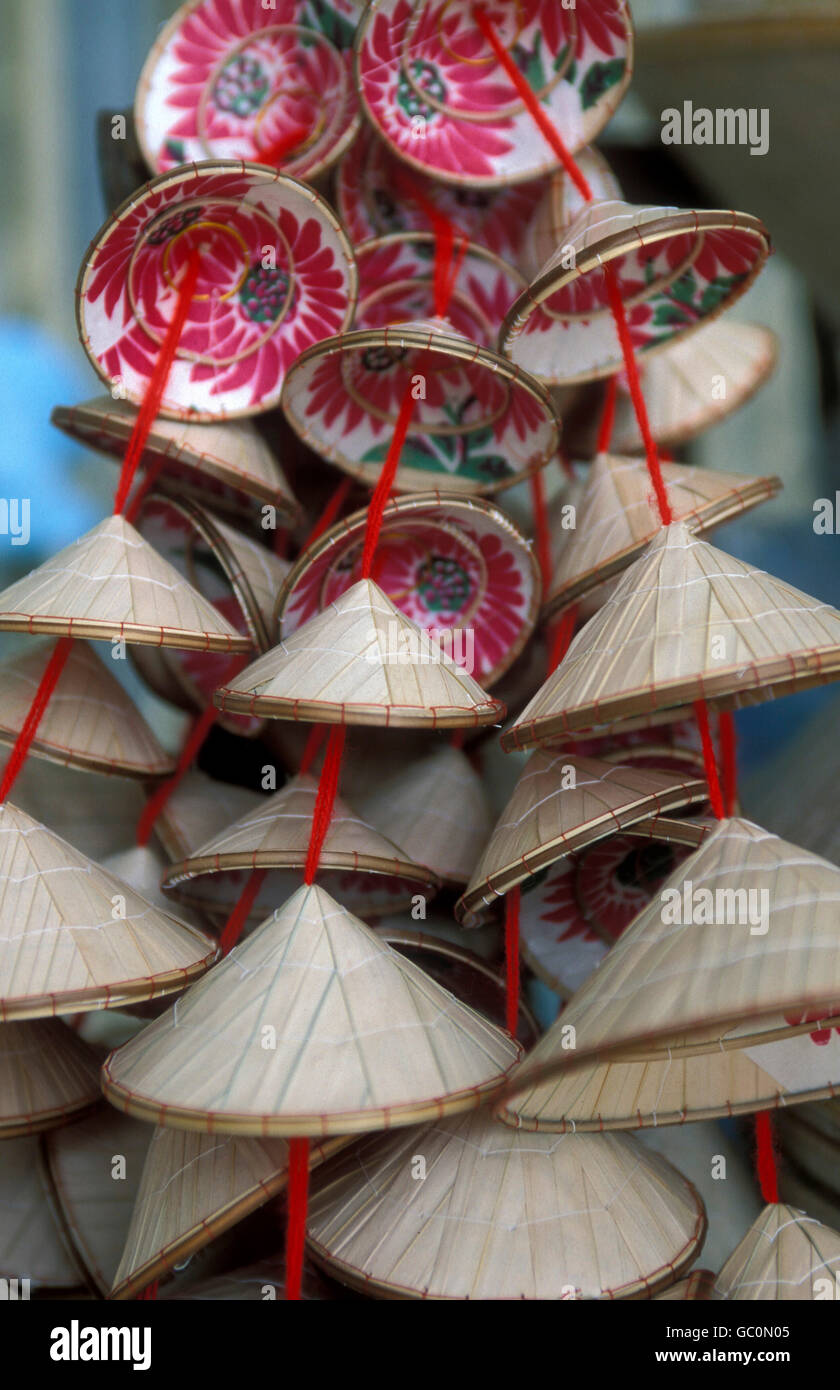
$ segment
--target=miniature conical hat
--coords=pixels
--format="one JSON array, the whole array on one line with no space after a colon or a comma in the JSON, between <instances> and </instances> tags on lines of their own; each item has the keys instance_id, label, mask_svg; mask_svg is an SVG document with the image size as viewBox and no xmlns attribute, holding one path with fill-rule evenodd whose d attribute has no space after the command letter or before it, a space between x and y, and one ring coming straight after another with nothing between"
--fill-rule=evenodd
<instances>
[{"instance_id":1,"label":"miniature conical hat","mask_svg":"<svg viewBox=\"0 0 840 1390\"><path fill-rule=\"evenodd\" d=\"M203 844L263 802L264 798L260 793L234 784L216 780L195 768L191 768L168 799L155 822L155 831L171 860L175 861L187 858Z\"/></svg>"},{"instance_id":2,"label":"miniature conical hat","mask_svg":"<svg viewBox=\"0 0 840 1390\"><path fill-rule=\"evenodd\" d=\"M176 1006L106 1060L102 1084L110 1101L132 1114L184 1128L241 1134L284 1135L329 1135L407 1123L476 1105L500 1086L513 1060L513 1046L506 1037L448 994L316 886L303 886ZM264 1046L266 1026L273 1029L274 1048Z\"/></svg>"},{"instance_id":3,"label":"miniature conical hat","mask_svg":"<svg viewBox=\"0 0 840 1390\"><path fill-rule=\"evenodd\" d=\"M758 274L770 251L769 235L760 220L747 214L723 210L700 211L632 205L619 200L594 200L585 205L563 235L562 241L531 285L509 309L500 332L500 346L516 365L544 381L563 384L611 375L623 365L623 352L610 306L604 266L610 264L627 314L631 342L639 358L668 344L724 310L745 292Z\"/></svg>"},{"instance_id":4,"label":"miniature conical hat","mask_svg":"<svg viewBox=\"0 0 840 1390\"><path fill-rule=\"evenodd\" d=\"M0 629L125 641L201 650L241 652L250 650L250 640L240 634L158 554L122 516L111 516L35 570L0 593Z\"/></svg>"},{"instance_id":5,"label":"miniature conical hat","mask_svg":"<svg viewBox=\"0 0 840 1390\"><path fill-rule=\"evenodd\" d=\"M497 1125L483 1111L405 1133L367 1137L327 1165L314 1180L308 1219L309 1250L329 1272L367 1292L396 1298L546 1300L633 1297L670 1280L695 1259L705 1235L706 1221L702 1203L694 1188L661 1155L649 1153L628 1136L522 1136ZM423 1181L417 1181L417 1155L424 1159Z\"/></svg>"},{"instance_id":6,"label":"miniature conical hat","mask_svg":"<svg viewBox=\"0 0 840 1390\"><path fill-rule=\"evenodd\" d=\"M307 774L299 774L271 798L262 798L256 807L168 871L163 886L170 890L181 883L232 870L304 868L307 857L318 790L317 782ZM319 860L319 870L355 870L399 876L424 884L436 881L433 874L413 861L410 855L358 817L342 799L337 796Z\"/></svg>"},{"instance_id":7,"label":"miniature conical hat","mask_svg":"<svg viewBox=\"0 0 840 1390\"><path fill-rule=\"evenodd\" d=\"M707 792L703 782L674 774L612 764L567 753L540 750L528 762L455 910L461 919L493 901L557 859L658 810L663 811L706 798Z\"/></svg>"},{"instance_id":8,"label":"miniature conical hat","mask_svg":"<svg viewBox=\"0 0 840 1390\"><path fill-rule=\"evenodd\" d=\"M758 324L735 322L729 316L709 323L646 360L641 383L653 437L662 445L672 447L685 442L739 409L765 383L775 367L778 349L774 332ZM637 452L644 448L631 398L626 390L618 390L611 446L618 452ZM725 394L721 398L720 381L725 382Z\"/></svg>"},{"instance_id":9,"label":"miniature conical hat","mask_svg":"<svg viewBox=\"0 0 840 1390\"><path fill-rule=\"evenodd\" d=\"M104 1105L93 1114L76 1123L51 1132L44 1145L45 1173L59 1219L89 1284L101 1298L107 1296L126 1237L152 1130Z\"/></svg>"},{"instance_id":10,"label":"miniature conical hat","mask_svg":"<svg viewBox=\"0 0 840 1390\"><path fill-rule=\"evenodd\" d=\"M642 1062L756 1046L808 1031L812 1023L840 1016L840 941L836 929L837 905L840 901L840 870L743 819L722 820L697 851L673 873L655 900L635 919L514 1076L506 1106L512 1117L520 1110L519 1096L545 1077L590 1059ZM575 1048L569 1049L567 1027L574 1028Z\"/></svg>"},{"instance_id":11,"label":"miniature conical hat","mask_svg":"<svg viewBox=\"0 0 840 1390\"><path fill-rule=\"evenodd\" d=\"M42 1019L0 1024L0 1139L4 1140L44 1130L63 1123L99 1100L99 1058L74 1031L58 1020Z\"/></svg>"},{"instance_id":12,"label":"miniature conical hat","mask_svg":"<svg viewBox=\"0 0 840 1390\"><path fill-rule=\"evenodd\" d=\"M255 426L245 419L221 423L197 424L158 416L154 423L140 463L147 468L163 458L164 466L155 483L156 488L193 492L203 501L225 506L229 499L228 491L272 505L283 519L296 523L301 512L283 472ZM50 418L58 428L84 443L122 460L138 413L131 403L104 395L74 407L56 406Z\"/></svg>"},{"instance_id":13,"label":"miniature conical hat","mask_svg":"<svg viewBox=\"0 0 840 1390\"><path fill-rule=\"evenodd\" d=\"M82 1277L68 1249L51 1210L39 1164L40 1141L37 1136L7 1140L0 1150L0 1211L4 1212L0 1226L0 1278L18 1281L18 1298L24 1297L19 1281L29 1279L33 1287L74 1288L82 1284Z\"/></svg>"},{"instance_id":14,"label":"miniature conical hat","mask_svg":"<svg viewBox=\"0 0 840 1390\"><path fill-rule=\"evenodd\" d=\"M492 828L491 814L481 781L464 754L450 744L378 780L368 795L358 802L360 811L370 823L389 836L416 862L425 863L442 881L462 885L468 881Z\"/></svg>"},{"instance_id":15,"label":"miniature conical hat","mask_svg":"<svg viewBox=\"0 0 840 1390\"><path fill-rule=\"evenodd\" d=\"M740 1301L779 1300L788 1301L835 1297L835 1277L840 1268L840 1233L800 1211L782 1204L768 1204L726 1262L715 1280L714 1295L717 1299Z\"/></svg>"},{"instance_id":16,"label":"miniature conical hat","mask_svg":"<svg viewBox=\"0 0 840 1390\"><path fill-rule=\"evenodd\" d=\"M127 1299L179 1264L284 1189L288 1174L288 1146L282 1139L234 1138L221 1134L201 1134L157 1127L152 1132L129 1228L111 1292L111 1298ZM310 1145L310 1166L314 1166L344 1142L340 1139Z\"/></svg>"},{"instance_id":17,"label":"miniature conical hat","mask_svg":"<svg viewBox=\"0 0 840 1390\"><path fill-rule=\"evenodd\" d=\"M218 690L214 701L220 709L247 714L330 723L440 727L481 725L498 721L504 707L485 693L465 670L453 663L433 640L399 610L372 580L361 580L329 606L237 676L235 685Z\"/></svg>"},{"instance_id":18,"label":"miniature conical hat","mask_svg":"<svg viewBox=\"0 0 840 1390\"><path fill-rule=\"evenodd\" d=\"M147 798L141 782L57 765L38 758L26 759L14 786L15 804L34 820L47 824L75 848L98 862L133 841ZM6 767L8 750L0 746L0 768Z\"/></svg>"},{"instance_id":19,"label":"miniature conical hat","mask_svg":"<svg viewBox=\"0 0 840 1390\"><path fill-rule=\"evenodd\" d=\"M563 661L501 740L506 750L528 746L571 731L628 720L654 711L673 718L698 697L717 709L737 707L826 682L840 675L840 612L693 536L684 523L676 522L660 530L642 555L621 577L611 597L574 638Z\"/></svg>"},{"instance_id":20,"label":"miniature conical hat","mask_svg":"<svg viewBox=\"0 0 840 1390\"><path fill-rule=\"evenodd\" d=\"M117 878L74 849L61 838L7 802L0 807L0 1003L0 1017L7 1020L114 1007L127 1001L149 999L179 990L207 969L215 956L215 944L202 933L157 910Z\"/></svg>"},{"instance_id":21,"label":"miniature conical hat","mask_svg":"<svg viewBox=\"0 0 840 1390\"><path fill-rule=\"evenodd\" d=\"M77 642L73 647L37 729L31 748L32 753L66 765L144 778L161 777L174 771L175 759L165 752L123 688L88 644ZM0 668L0 742L12 743L20 732L54 647L50 641L28 643Z\"/></svg>"},{"instance_id":22,"label":"miniature conical hat","mask_svg":"<svg viewBox=\"0 0 840 1390\"><path fill-rule=\"evenodd\" d=\"M571 604L631 564L660 529L660 520L647 466L643 460L599 454L592 463L584 495L576 510L576 525L561 550L543 610L545 617ZM739 475L668 463L661 465L663 479L674 519L684 522L697 535L773 497L782 485L778 478Z\"/></svg>"}]
</instances>

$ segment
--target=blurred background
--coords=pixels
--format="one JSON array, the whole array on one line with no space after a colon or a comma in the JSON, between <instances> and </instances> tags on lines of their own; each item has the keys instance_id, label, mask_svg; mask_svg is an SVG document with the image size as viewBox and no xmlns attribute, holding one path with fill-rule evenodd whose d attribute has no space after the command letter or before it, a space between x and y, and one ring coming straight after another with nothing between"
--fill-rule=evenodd
<instances>
[{"instance_id":1,"label":"blurred background","mask_svg":"<svg viewBox=\"0 0 840 1390\"><path fill-rule=\"evenodd\" d=\"M630 95L600 140L630 199L687 205L736 207L763 217L775 239L776 255L735 314L769 324L781 339L780 365L770 384L746 408L689 448L682 456L707 466L779 474L786 485L780 498L726 529L719 544L826 600L840 605L839 538L813 533L814 500L836 495L839 274L836 261L836 79L840 42L840 0L632 0L637 32L636 76ZM106 215L97 152L97 113L130 110L138 73L158 30L175 6L164 0L0 0L4 41L0 55L0 157L5 195L0 210L3 255L0 273L0 495L31 497L31 544L14 548L0 535L0 582L5 584L99 520L110 503L114 469L51 428L50 408L95 394L95 378L75 338L74 284L85 249ZM770 113L770 147L766 156L752 157L746 147L662 146L660 112L687 99L697 106L766 107ZM830 693L817 690L739 715L742 763L754 769L822 707ZM518 515L528 500L506 494Z\"/></svg>"}]
</instances>

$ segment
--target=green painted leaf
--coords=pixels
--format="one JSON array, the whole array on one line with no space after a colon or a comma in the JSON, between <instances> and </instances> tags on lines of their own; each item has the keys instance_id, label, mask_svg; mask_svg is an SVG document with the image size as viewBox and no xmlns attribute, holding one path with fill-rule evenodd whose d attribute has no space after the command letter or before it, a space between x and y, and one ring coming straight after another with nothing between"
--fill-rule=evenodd
<instances>
[{"instance_id":1,"label":"green painted leaf","mask_svg":"<svg viewBox=\"0 0 840 1390\"><path fill-rule=\"evenodd\" d=\"M656 326L684 326L692 321L691 317L677 306L669 303L657 303L651 322Z\"/></svg>"},{"instance_id":2,"label":"green painted leaf","mask_svg":"<svg viewBox=\"0 0 840 1390\"><path fill-rule=\"evenodd\" d=\"M166 142L165 148L168 155L178 163L184 163L185 148L183 142L169 139Z\"/></svg>"},{"instance_id":3,"label":"green painted leaf","mask_svg":"<svg viewBox=\"0 0 840 1390\"><path fill-rule=\"evenodd\" d=\"M620 82L624 74L626 64L624 58L616 58L606 61L595 62L587 71L581 84L581 99L583 111L594 105L606 91Z\"/></svg>"},{"instance_id":4,"label":"green painted leaf","mask_svg":"<svg viewBox=\"0 0 840 1390\"><path fill-rule=\"evenodd\" d=\"M698 287L693 272L689 270L672 283L670 290L672 297L685 304L693 306Z\"/></svg>"},{"instance_id":5,"label":"green painted leaf","mask_svg":"<svg viewBox=\"0 0 840 1390\"><path fill-rule=\"evenodd\" d=\"M338 13L327 0L309 0L302 22L320 30L338 49L352 48L355 34L355 26L350 19Z\"/></svg>"}]
</instances>

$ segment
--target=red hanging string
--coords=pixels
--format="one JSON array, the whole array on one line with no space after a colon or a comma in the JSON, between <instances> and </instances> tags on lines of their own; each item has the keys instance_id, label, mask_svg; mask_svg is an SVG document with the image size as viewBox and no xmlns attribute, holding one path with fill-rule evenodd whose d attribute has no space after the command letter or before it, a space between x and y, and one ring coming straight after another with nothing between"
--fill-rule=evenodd
<instances>
[{"instance_id":1,"label":"red hanging string","mask_svg":"<svg viewBox=\"0 0 840 1390\"><path fill-rule=\"evenodd\" d=\"M505 948L506 970L506 1028L512 1037L516 1037L518 1029L520 983L519 950L520 887L518 885L508 892L505 901Z\"/></svg>"},{"instance_id":2,"label":"red hanging string","mask_svg":"<svg viewBox=\"0 0 840 1390\"><path fill-rule=\"evenodd\" d=\"M703 699L694 701L694 709L701 737L704 761L711 805L716 819L723 819L725 814L723 799L715 759L714 749L710 732L707 705Z\"/></svg>"},{"instance_id":3,"label":"red hanging string","mask_svg":"<svg viewBox=\"0 0 840 1390\"><path fill-rule=\"evenodd\" d=\"M197 248L191 248L179 290L173 316L167 329L145 391L144 397L133 427L122 466L114 503L114 514L121 514L130 491L152 427L158 414L181 334L183 330L196 289L200 272L201 258Z\"/></svg>"},{"instance_id":4,"label":"red hanging string","mask_svg":"<svg viewBox=\"0 0 840 1390\"><path fill-rule=\"evenodd\" d=\"M719 735L722 775L722 793L726 816L733 816L737 799L737 761L736 734L734 717L731 711L722 711L719 716Z\"/></svg>"},{"instance_id":5,"label":"red hanging string","mask_svg":"<svg viewBox=\"0 0 840 1390\"><path fill-rule=\"evenodd\" d=\"M151 797L147 800L138 822L136 832L136 841L139 846L145 846L148 842L155 822L169 799L179 784L203 745L218 715L218 710L212 705L208 705L194 721L179 756L175 771L171 777L159 785Z\"/></svg>"},{"instance_id":6,"label":"red hanging string","mask_svg":"<svg viewBox=\"0 0 840 1390\"><path fill-rule=\"evenodd\" d=\"M154 1280L143 1288L137 1296L137 1299L141 1301L152 1301L158 1299L159 1280Z\"/></svg>"},{"instance_id":7,"label":"red hanging string","mask_svg":"<svg viewBox=\"0 0 840 1390\"><path fill-rule=\"evenodd\" d=\"M756 1113L755 1118L756 1150L756 1171L760 1189L763 1199L766 1203L775 1204L779 1202L778 1174L774 1142L772 1116L770 1111L765 1110Z\"/></svg>"},{"instance_id":8,"label":"red hanging string","mask_svg":"<svg viewBox=\"0 0 840 1390\"><path fill-rule=\"evenodd\" d=\"M617 396L617 375L614 374L607 382L602 413L596 447L597 453L604 453L608 451L611 442L614 426Z\"/></svg>"},{"instance_id":9,"label":"red hanging string","mask_svg":"<svg viewBox=\"0 0 840 1390\"><path fill-rule=\"evenodd\" d=\"M392 440L369 507L361 565L361 579L370 578L385 508L389 499L403 446L409 429L415 403L412 391L412 383L410 379L405 388Z\"/></svg>"},{"instance_id":10,"label":"red hanging string","mask_svg":"<svg viewBox=\"0 0 840 1390\"><path fill-rule=\"evenodd\" d=\"M299 1301L301 1292L309 1180L309 1138L290 1138L289 1143L289 1170L287 1198L285 1297L287 1301Z\"/></svg>"},{"instance_id":11,"label":"red hanging string","mask_svg":"<svg viewBox=\"0 0 840 1390\"><path fill-rule=\"evenodd\" d=\"M530 481L535 527L536 549L544 590L548 589L552 574L550 532L542 471L540 470L531 475Z\"/></svg>"},{"instance_id":12,"label":"red hanging string","mask_svg":"<svg viewBox=\"0 0 840 1390\"><path fill-rule=\"evenodd\" d=\"M328 738L324 761L319 780L312 822L312 829L304 873L305 884L313 884L325 838L328 831L338 787L339 775L347 728L341 724L332 729Z\"/></svg>"},{"instance_id":13,"label":"red hanging string","mask_svg":"<svg viewBox=\"0 0 840 1390\"><path fill-rule=\"evenodd\" d=\"M314 525L301 546L303 552L330 527L336 519L349 493L353 480L350 476L346 476L339 482Z\"/></svg>"},{"instance_id":14,"label":"red hanging string","mask_svg":"<svg viewBox=\"0 0 840 1390\"><path fill-rule=\"evenodd\" d=\"M70 654L73 644L73 637L63 637L57 641L45 668L29 709L14 744L0 784L0 805L6 801L23 766L42 718Z\"/></svg>"},{"instance_id":15,"label":"red hanging string","mask_svg":"<svg viewBox=\"0 0 840 1390\"><path fill-rule=\"evenodd\" d=\"M312 765L319 751L327 730L327 726L323 724L314 724L310 730L301 760L299 770L301 774L307 773Z\"/></svg>"},{"instance_id":16,"label":"red hanging string","mask_svg":"<svg viewBox=\"0 0 840 1390\"><path fill-rule=\"evenodd\" d=\"M578 606L574 604L563 612L556 627L549 654L548 667L548 676L553 673L565 656L573 636L577 618Z\"/></svg>"},{"instance_id":17,"label":"red hanging string","mask_svg":"<svg viewBox=\"0 0 840 1390\"><path fill-rule=\"evenodd\" d=\"M267 873L266 869L256 869L251 872L241 893L220 935L220 948L222 956L226 956L238 941Z\"/></svg>"}]
</instances>

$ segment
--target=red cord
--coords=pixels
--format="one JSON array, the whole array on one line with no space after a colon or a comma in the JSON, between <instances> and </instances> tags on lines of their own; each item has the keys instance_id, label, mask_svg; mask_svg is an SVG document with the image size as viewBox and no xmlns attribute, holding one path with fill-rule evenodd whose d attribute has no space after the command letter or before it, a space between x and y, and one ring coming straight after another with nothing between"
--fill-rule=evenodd
<instances>
[{"instance_id":1,"label":"red cord","mask_svg":"<svg viewBox=\"0 0 840 1390\"><path fill-rule=\"evenodd\" d=\"M731 711L722 711L719 716L719 737L721 756L722 778L722 791L726 816L733 816L737 799L737 762L736 733L734 717Z\"/></svg>"},{"instance_id":2,"label":"red cord","mask_svg":"<svg viewBox=\"0 0 840 1390\"><path fill-rule=\"evenodd\" d=\"M560 618L556 628L549 655L548 668L548 675L552 674L557 668L565 656L573 636L577 618L578 606L574 605L564 611Z\"/></svg>"},{"instance_id":3,"label":"red cord","mask_svg":"<svg viewBox=\"0 0 840 1390\"><path fill-rule=\"evenodd\" d=\"M312 821L312 829L305 867L304 880L306 884L312 884L316 875L324 842L329 828L338 787L339 775L347 727L340 725L332 729L329 736L323 766L320 775Z\"/></svg>"},{"instance_id":4,"label":"red cord","mask_svg":"<svg viewBox=\"0 0 840 1390\"><path fill-rule=\"evenodd\" d=\"M596 447L597 454L608 452L612 438L616 410L617 390L617 376L615 374L608 379Z\"/></svg>"},{"instance_id":5,"label":"red cord","mask_svg":"<svg viewBox=\"0 0 840 1390\"><path fill-rule=\"evenodd\" d=\"M511 1036L515 1038L518 1030L520 982L519 953L519 934L520 888L517 884L505 897L505 948L506 970L506 1027Z\"/></svg>"},{"instance_id":6,"label":"red cord","mask_svg":"<svg viewBox=\"0 0 840 1390\"><path fill-rule=\"evenodd\" d=\"M300 548L303 552L330 527L336 519L346 499L354 479L347 475L337 486L324 507L319 517Z\"/></svg>"},{"instance_id":7,"label":"red cord","mask_svg":"<svg viewBox=\"0 0 840 1390\"><path fill-rule=\"evenodd\" d=\"M300 1301L301 1292L308 1198L309 1172L309 1138L290 1138L289 1143L289 1170L287 1198L286 1264L285 1283L285 1296L287 1301Z\"/></svg>"},{"instance_id":8,"label":"red cord","mask_svg":"<svg viewBox=\"0 0 840 1390\"><path fill-rule=\"evenodd\" d=\"M756 1148L756 1169L760 1190L765 1203L775 1204L779 1202L778 1174L774 1142L772 1116L770 1111L765 1110L756 1113L755 1118Z\"/></svg>"},{"instance_id":9,"label":"red cord","mask_svg":"<svg viewBox=\"0 0 840 1390\"><path fill-rule=\"evenodd\" d=\"M166 804L176 789L203 745L219 713L213 704L207 706L193 722L189 733L180 753L174 774L159 786L146 803L139 819L136 832L136 841L139 846L145 846L148 842L155 822Z\"/></svg>"},{"instance_id":10,"label":"red cord","mask_svg":"<svg viewBox=\"0 0 840 1390\"><path fill-rule=\"evenodd\" d=\"M544 589L547 590L551 580L552 572L550 532L542 470L532 474L530 480L535 528L536 551Z\"/></svg>"},{"instance_id":11,"label":"red cord","mask_svg":"<svg viewBox=\"0 0 840 1390\"><path fill-rule=\"evenodd\" d=\"M415 402L412 392L412 382L410 378L405 388L394 432L385 461L369 506L360 574L361 579L370 578L376 549L380 533L384 511L390 496L400 457L410 425Z\"/></svg>"},{"instance_id":12,"label":"red cord","mask_svg":"<svg viewBox=\"0 0 840 1390\"><path fill-rule=\"evenodd\" d=\"M308 773L319 751L328 727L322 724L316 724L311 727L300 763L299 772L303 774Z\"/></svg>"},{"instance_id":13,"label":"red cord","mask_svg":"<svg viewBox=\"0 0 840 1390\"><path fill-rule=\"evenodd\" d=\"M251 873L224 927L220 937L220 948L222 956L226 956L238 941L267 873L267 869L255 869Z\"/></svg>"},{"instance_id":14,"label":"red cord","mask_svg":"<svg viewBox=\"0 0 840 1390\"><path fill-rule=\"evenodd\" d=\"M45 668L29 709L13 747L0 784L0 805L6 801L23 766L42 718L70 654L74 638L64 637L57 641Z\"/></svg>"},{"instance_id":15,"label":"red cord","mask_svg":"<svg viewBox=\"0 0 840 1390\"><path fill-rule=\"evenodd\" d=\"M201 259L197 248L192 248L189 254L172 319L167 329L145 391L144 397L133 427L122 466L114 503L114 514L118 515L122 513L154 422L157 417L177 348L197 286L201 264Z\"/></svg>"},{"instance_id":16,"label":"red cord","mask_svg":"<svg viewBox=\"0 0 840 1390\"><path fill-rule=\"evenodd\" d=\"M714 749L709 726L708 711L705 701L701 699L694 702L694 709L701 737L704 761L711 805L717 819L723 819L725 814L723 799L715 759Z\"/></svg>"},{"instance_id":17,"label":"red cord","mask_svg":"<svg viewBox=\"0 0 840 1390\"><path fill-rule=\"evenodd\" d=\"M158 1299L159 1280L155 1280L143 1288L137 1296L138 1300L147 1301L153 1301Z\"/></svg>"}]
</instances>

